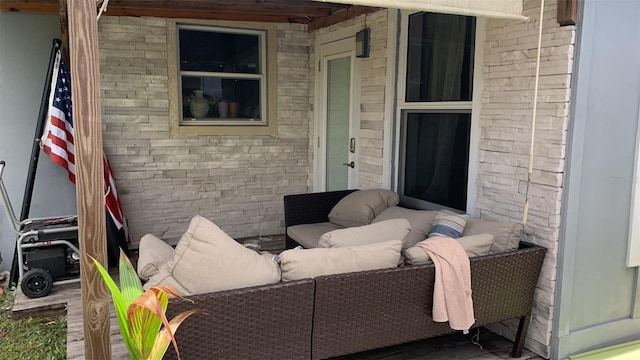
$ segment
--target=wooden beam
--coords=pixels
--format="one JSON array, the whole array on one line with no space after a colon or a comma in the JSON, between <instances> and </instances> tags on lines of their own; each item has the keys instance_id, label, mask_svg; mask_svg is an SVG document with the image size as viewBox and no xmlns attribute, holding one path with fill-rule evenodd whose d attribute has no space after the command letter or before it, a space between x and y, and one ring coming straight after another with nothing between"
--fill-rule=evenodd
<instances>
[{"instance_id":1,"label":"wooden beam","mask_svg":"<svg viewBox=\"0 0 640 360\"><path fill-rule=\"evenodd\" d=\"M371 7L358 6L354 6L347 9L337 11L331 15L326 17L320 18L308 24L308 31L311 32L345 21L355 18L359 16L375 12L381 10L381 8Z\"/></svg>"},{"instance_id":2,"label":"wooden beam","mask_svg":"<svg viewBox=\"0 0 640 360\"><path fill-rule=\"evenodd\" d=\"M10 0L2 0L0 3L0 11L28 12L37 13L59 13L59 5L58 1L42 2L30 2Z\"/></svg>"},{"instance_id":3,"label":"wooden beam","mask_svg":"<svg viewBox=\"0 0 640 360\"><path fill-rule=\"evenodd\" d=\"M219 11L208 10L205 8L191 8L187 7L183 8L139 6L117 6L111 2L103 15L108 16L131 16L140 17L144 16L168 18L181 18L237 21L271 22L288 23L308 23L312 20L304 14L293 14L289 11L271 14L265 11L252 11L248 10L243 12ZM25 3L24 1L10 0L3 0L0 3L0 10L5 11L30 12L41 13L59 13L59 9L58 0L54 3L47 0ZM145 6L151 3L140 2Z\"/></svg>"},{"instance_id":4,"label":"wooden beam","mask_svg":"<svg viewBox=\"0 0 640 360\"><path fill-rule=\"evenodd\" d=\"M266 0L262 3L255 0L173 0L169 1L159 0L111 0L105 15L122 16L146 16L172 18L187 18L237 21L288 22L308 23L315 18L331 15L333 11L350 7L343 4L325 3L308 0ZM0 0L0 10L43 13L58 13L58 0Z\"/></svg>"},{"instance_id":5,"label":"wooden beam","mask_svg":"<svg viewBox=\"0 0 640 360\"><path fill-rule=\"evenodd\" d=\"M63 57L66 64L70 64L70 55L68 31L67 1L68 0L59 0L59 12L61 32L62 52Z\"/></svg>"},{"instance_id":6,"label":"wooden beam","mask_svg":"<svg viewBox=\"0 0 640 360\"><path fill-rule=\"evenodd\" d=\"M160 3L156 0L138 0L134 1L126 0L110 0L109 7L120 8L142 8L163 9L186 10L201 10L222 13L244 13L265 14L289 16L302 16L304 15L312 17L327 16L331 14L333 8L324 3L317 3L325 6L317 6L312 2L307 2L303 3L292 1L285 3L272 1L259 3L255 1L213 1L209 0L205 1L179 1L173 0Z\"/></svg>"},{"instance_id":7,"label":"wooden beam","mask_svg":"<svg viewBox=\"0 0 640 360\"><path fill-rule=\"evenodd\" d=\"M205 10L177 9L155 8L125 7L116 7L110 5L107 10L103 15L112 16L135 16L139 17L144 16L168 18L202 19L217 20L242 21L271 22L302 22L307 23L304 18L293 17L286 15L259 14L251 13L223 13Z\"/></svg>"},{"instance_id":8,"label":"wooden beam","mask_svg":"<svg viewBox=\"0 0 640 360\"><path fill-rule=\"evenodd\" d=\"M71 51L70 71L72 78L72 93L76 170L76 190L78 215L81 275L81 292L83 304L85 358L91 360L111 359L109 307L109 294L97 270L89 257L91 255L103 264L107 264L104 189L102 140L101 125L100 85L96 11L96 2L85 0L68 0L69 39Z\"/></svg>"},{"instance_id":9,"label":"wooden beam","mask_svg":"<svg viewBox=\"0 0 640 360\"><path fill-rule=\"evenodd\" d=\"M109 4L120 6L130 6L153 7L157 8L170 6L176 8L186 9L207 7L211 9L218 7L234 7L236 8L240 7L252 10L258 8L282 8L286 7L297 8L304 10L318 11L316 9L327 9L333 11L343 8L348 8L352 5L338 3L322 2L310 0L168 0L111 0ZM31 1L29 0L19 0L22 1Z\"/></svg>"},{"instance_id":10,"label":"wooden beam","mask_svg":"<svg viewBox=\"0 0 640 360\"><path fill-rule=\"evenodd\" d=\"M558 23L562 26L571 25L575 25L577 17L577 6L578 0L558 0L557 7L557 19Z\"/></svg>"}]
</instances>

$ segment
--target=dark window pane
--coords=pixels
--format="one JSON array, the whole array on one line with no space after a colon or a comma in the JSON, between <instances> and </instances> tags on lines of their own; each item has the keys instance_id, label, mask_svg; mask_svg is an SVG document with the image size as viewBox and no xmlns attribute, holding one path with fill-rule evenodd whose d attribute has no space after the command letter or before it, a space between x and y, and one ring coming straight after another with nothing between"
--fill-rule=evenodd
<instances>
[{"instance_id":1,"label":"dark window pane","mask_svg":"<svg viewBox=\"0 0 640 360\"><path fill-rule=\"evenodd\" d=\"M468 162L471 117L471 113L412 113L407 115L406 127L404 189L403 195L442 205L459 210L466 211Z\"/></svg>"},{"instance_id":2,"label":"dark window pane","mask_svg":"<svg viewBox=\"0 0 640 360\"><path fill-rule=\"evenodd\" d=\"M472 96L473 62L475 31L475 18L466 16L429 13L418 13L409 16L409 33L407 55L406 101L411 102L454 101L470 101Z\"/></svg>"},{"instance_id":3,"label":"dark window pane","mask_svg":"<svg viewBox=\"0 0 640 360\"><path fill-rule=\"evenodd\" d=\"M258 35L246 34L236 34L212 31L204 31L185 29L179 29L180 60L180 71L194 71L260 74L260 43Z\"/></svg>"},{"instance_id":4,"label":"dark window pane","mask_svg":"<svg viewBox=\"0 0 640 360\"><path fill-rule=\"evenodd\" d=\"M202 77L182 76L183 112L183 119L197 119L201 118L209 120L217 118L231 119L235 118L260 120L260 80L254 79L234 79L215 77ZM206 99L209 103L209 107L205 116L201 116L203 110L198 110L191 106L192 101L200 102L198 92L202 91L202 97ZM237 112L234 110L237 106Z\"/></svg>"}]
</instances>

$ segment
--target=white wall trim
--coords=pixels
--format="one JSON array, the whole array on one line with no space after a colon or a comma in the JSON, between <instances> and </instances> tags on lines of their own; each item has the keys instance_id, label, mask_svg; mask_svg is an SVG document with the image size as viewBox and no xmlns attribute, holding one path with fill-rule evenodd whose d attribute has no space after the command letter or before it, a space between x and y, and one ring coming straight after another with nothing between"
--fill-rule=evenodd
<instances>
[{"instance_id":1,"label":"white wall trim","mask_svg":"<svg viewBox=\"0 0 640 360\"><path fill-rule=\"evenodd\" d=\"M320 192L324 188L324 184L320 184L318 179L321 177L318 174L322 171L320 162L318 158L320 146L320 137L321 131L320 117L321 117L319 105L322 98L321 94L322 86L322 78L320 68L321 59L320 48L320 36L316 35L314 43L314 53L315 57L312 66L314 70L314 81L313 122L314 120L313 127L312 152L313 156L312 173L311 179L312 179L313 192Z\"/></svg>"},{"instance_id":2,"label":"white wall trim","mask_svg":"<svg viewBox=\"0 0 640 360\"><path fill-rule=\"evenodd\" d=\"M398 49L397 71L396 74L397 78L395 92L397 103L395 110L395 125L393 149L394 151L394 172L391 176L395 191L400 191L399 178L400 173L403 169L400 163L400 146L402 110L399 104L405 104L404 90L406 86L406 64L407 60L406 56L408 44L408 21L409 11L404 10L400 12L400 21L398 25L400 30Z\"/></svg>"},{"instance_id":3,"label":"white wall trim","mask_svg":"<svg viewBox=\"0 0 640 360\"><path fill-rule=\"evenodd\" d=\"M393 151L396 140L394 126L397 122L395 115L395 108L397 91L396 86L397 74L398 21L399 11L396 9L388 9L387 18L387 41L386 64L385 101L383 137L383 153L382 162L383 166L382 187L389 189L396 188L393 173L397 166L392 166L397 163L392 158L396 151Z\"/></svg>"},{"instance_id":4,"label":"white wall trim","mask_svg":"<svg viewBox=\"0 0 640 360\"><path fill-rule=\"evenodd\" d=\"M473 216L477 216L476 205L478 190L477 182L479 165L480 142L481 132L480 116L482 109L482 99L484 87L484 46L486 38L486 25L487 19L483 17L476 17L476 32L474 62L474 70L472 104L469 157L467 193L467 213Z\"/></svg>"},{"instance_id":5,"label":"white wall trim","mask_svg":"<svg viewBox=\"0 0 640 360\"><path fill-rule=\"evenodd\" d=\"M630 216L630 224L628 246L626 267L635 267L640 266L640 108L639 110L639 116L636 145L636 150L634 174L632 180L632 194Z\"/></svg>"}]
</instances>

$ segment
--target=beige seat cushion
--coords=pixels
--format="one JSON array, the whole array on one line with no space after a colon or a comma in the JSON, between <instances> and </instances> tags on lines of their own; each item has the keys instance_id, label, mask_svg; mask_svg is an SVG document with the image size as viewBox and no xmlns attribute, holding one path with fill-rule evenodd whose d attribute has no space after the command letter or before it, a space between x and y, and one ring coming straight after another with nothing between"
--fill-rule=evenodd
<instances>
[{"instance_id":1,"label":"beige seat cushion","mask_svg":"<svg viewBox=\"0 0 640 360\"><path fill-rule=\"evenodd\" d=\"M171 246L162 240L151 234L147 234L141 238L139 245L139 253L137 265L137 271L140 278L144 280L147 280L158 272L163 265L173 259L175 251Z\"/></svg>"},{"instance_id":2,"label":"beige seat cushion","mask_svg":"<svg viewBox=\"0 0 640 360\"><path fill-rule=\"evenodd\" d=\"M479 234L470 236L462 237L456 239L461 245L469 257L470 258L489 254L489 252L494 240L494 236L490 234ZM424 249L418 246L413 246L415 247L408 248L403 251L403 255L405 256L405 262L409 264L419 264L428 262L430 259ZM428 239L424 241L429 241Z\"/></svg>"},{"instance_id":3,"label":"beige seat cushion","mask_svg":"<svg viewBox=\"0 0 640 360\"><path fill-rule=\"evenodd\" d=\"M188 295L277 283L281 280L278 264L267 256L262 256L254 251L244 247L226 234L217 226L201 216L195 216L191 221L188 229L178 243L173 260L166 263L145 285L145 289L158 285L167 285L171 286L182 295Z\"/></svg>"},{"instance_id":4,"label":"beige seat cushion","mask_svg":"<svg viewBox=\"0 0 640 360\"><path fill-rule=\"evenodd\" d=\"M282 281L288 281L309 278L313 278L324 275L362 271L396 267L399 261L402 244L401 240L391 240L373 244L348 247L305 249L293 249L284 251L280 255L280 264L282 271Z\"/></svg>"},{"instance_id":5,"label":"beige seat cushion","mask_svg":"<svg viewBox=\"0 0 640 360\"><path fill-rule=\"evenodd\" d=\"M431 229L432 225L435 220L438 211L434 210L417 210L409 209L397 206L391 206L374 218L372 224L385 220L403 218L408 220L411 226L411 231L404 241L403 248L413 247L413 246L420 241L425 240Z\"/></svg>"},{"instance_id":6,"label":"beige seat cushion","mask_svg":"<svg viewBox=\"0 0 640 360\"><path fill-rule=\"evenodd\" d=\"M375 217L387 208L399 204L399 197L397 193L389 190L381 189L372 189L370 190L364 190L356 191L346 196L337 203L332 209L328 216L330 222L346 227L360 226L370 224Z\"/></svg>"},{"instance_id":7,"label":"beige seat cushion","mask_svg":"<svg viewBox=\"0 0 640 360\"><path fill-rule=\"evenodd\" d=\"M304 224L287 227L287 235L304 247L307 248L314 248L318 247L318 243L322 235L331 231L339 229L343 227L329 222L322 222L324 223Z\"/></svg>"},{"instance_id":8,"label":"beige seat cushion","mask_svg":"<svg viewBox=\"0 0 640 360\"><path fill-rule=\"evenodd\" d=\"M493 234L494 238L494 241L489 253L494 254L517 249L523 233L523 226L521 223L509 222L500 222L477 219L468 219L467 223L463 232L463 236L473 235L485 233Z\"/></svg>"},{"instance_id":9,"label":"beige seat cushion","mask_svg":"<svg viewBox=\"0 0 640 360\"><path fill-rule=\"evenodd\" d=\"M404 219L391 219L373 224L336 230L326 233L320 237L318 247L323 248L340 247L344 247L371 244L389 240L400 240L404 243L405 238L410 232L411 226L408 220Z\"/></svg>"}]
</instances>

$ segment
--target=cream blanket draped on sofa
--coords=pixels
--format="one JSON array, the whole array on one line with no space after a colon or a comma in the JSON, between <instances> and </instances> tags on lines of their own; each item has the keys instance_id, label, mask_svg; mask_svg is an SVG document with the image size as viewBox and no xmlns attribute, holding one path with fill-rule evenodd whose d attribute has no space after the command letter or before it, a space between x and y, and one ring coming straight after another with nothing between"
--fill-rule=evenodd
<instances>
[{"instance_id":1,"label":"cream blanket draped on sofa","mask_svg":"<svg viewBox=\"0 0 640 360\"><path fill-rule=\"evenodd\" d=\"M435 278L433 300L433 320L437 322L449 322L449 326L455 330L463 330L466 334L475 321L471 289L470 261L462 246L454 239L447 237L433 237L416 244L425 251L434 263L435 267Z\"/></svg>"}]
</instances>

